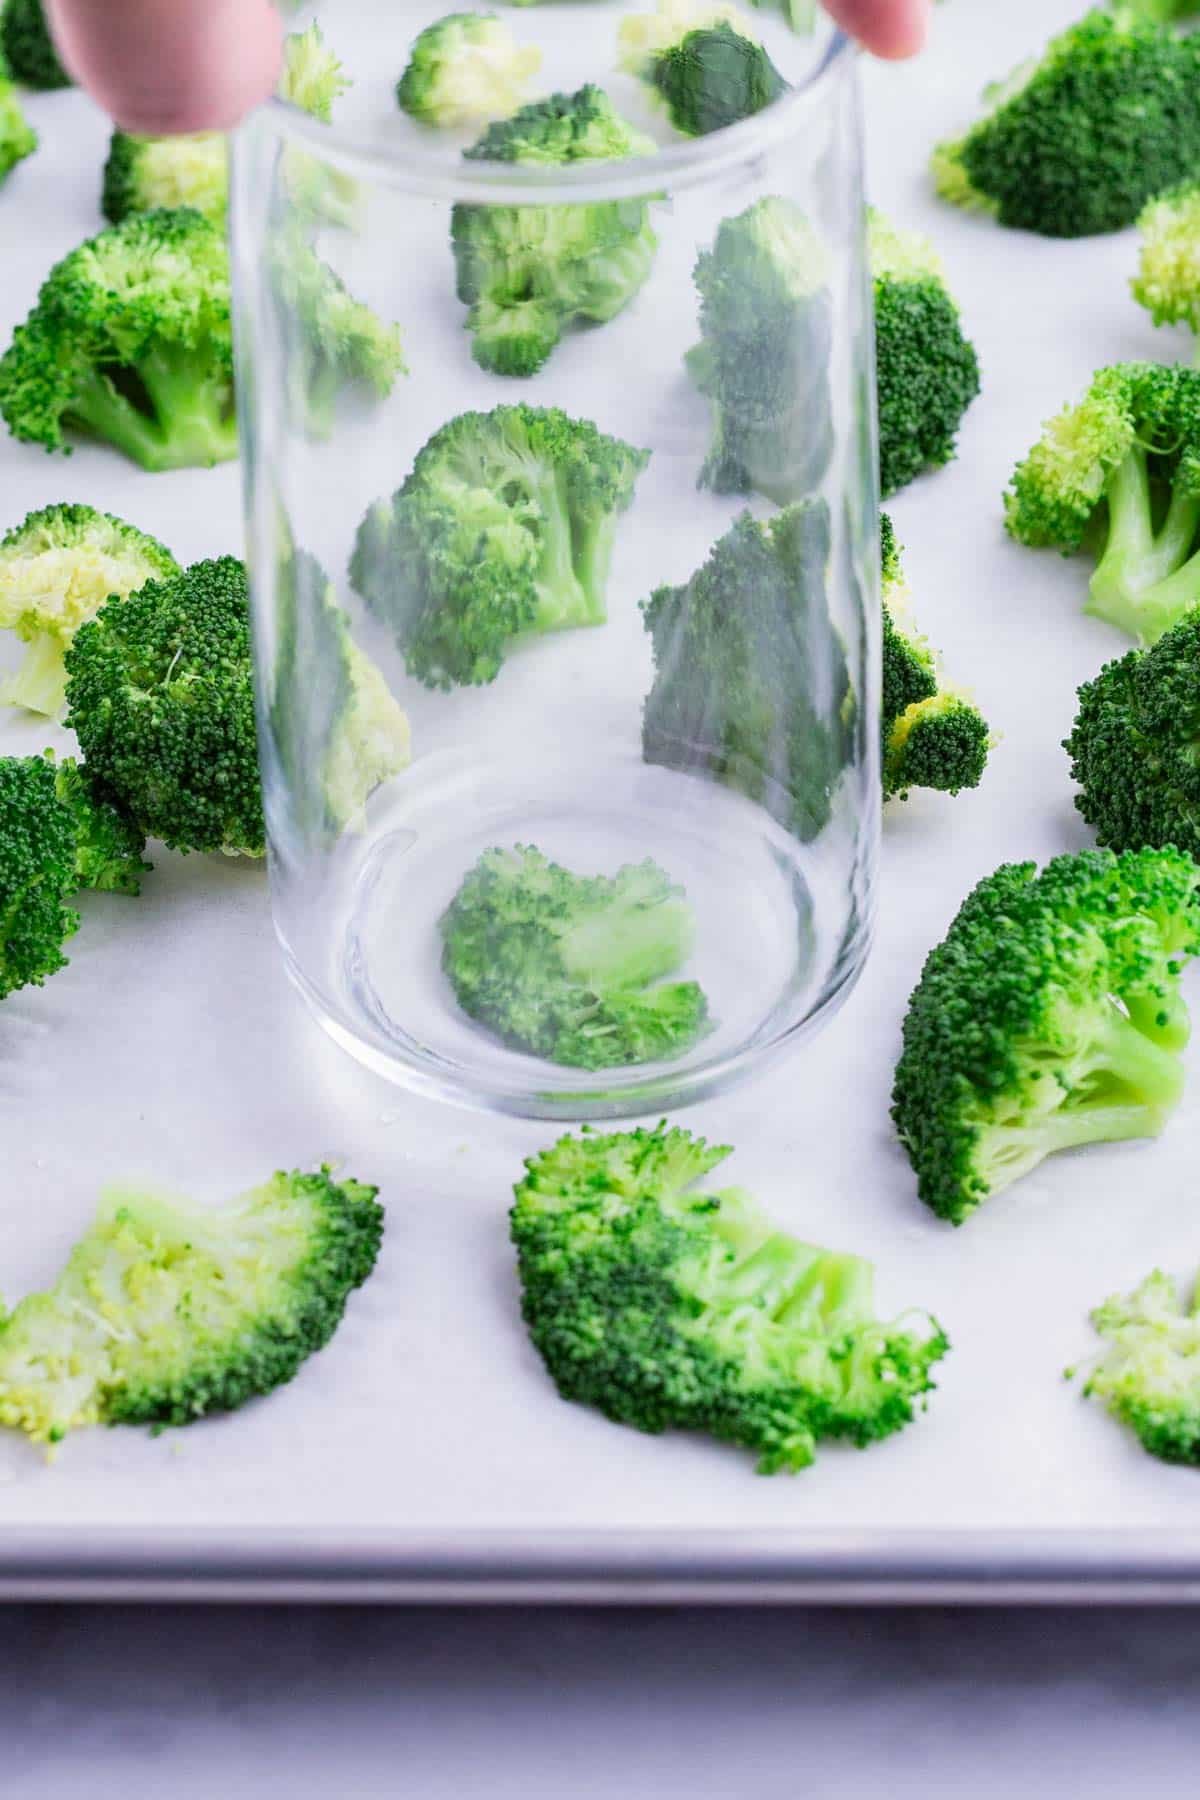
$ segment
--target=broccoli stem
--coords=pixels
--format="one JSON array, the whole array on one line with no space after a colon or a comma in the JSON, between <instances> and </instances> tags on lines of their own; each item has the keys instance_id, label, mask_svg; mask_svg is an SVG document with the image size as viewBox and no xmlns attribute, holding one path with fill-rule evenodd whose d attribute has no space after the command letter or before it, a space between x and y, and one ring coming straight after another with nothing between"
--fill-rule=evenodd
<instances>
[{"instance_id":1,"label":"broccoli stem","mask_svg":"<svg viewBox=\"0 0 1200 1800\"><path fill-rule=\"evenodd\" d=\"M145 358L137 367L158 416L150 417L118 392L112 381L100 371L92 374L80 388L70 408L72 419L102 438L107 439L150 473L216 463L237 456L236 420L231 411L229 381L213 375L209 358L166 357L156 353Z\"/></svg>"},{"instance_id":2,"label":"broccoli stem","mask_svg":"<svg viewBox=\"0 0 1200 1800\"><path fill-rule=\"evenodd\" d=\"M0 685L0 703L22 708L52 718L59 716L65 706L66 694L66 674L61 643L51 633L39 632L30 642L20 667Z\"/></svg>"},{"instance_id":3,"label":"broccoli stem","mask_svg":"<svg viewBox=\"0 0 1200 1800\"><path fill-rule=\"evenodd\" d=\"M1153 524L1151 489L1145 448L1135 446L1113 472L1105 489L1109 510L1109 533L1106 547L1091 580L1088 612L1115 625L1148 645L1156 641L1194 601L1200 600L1200 552L1191 555L1200 523L1200 497L1175 486L1165 521L1156 535Z\"/></svg>"}]
</instances>

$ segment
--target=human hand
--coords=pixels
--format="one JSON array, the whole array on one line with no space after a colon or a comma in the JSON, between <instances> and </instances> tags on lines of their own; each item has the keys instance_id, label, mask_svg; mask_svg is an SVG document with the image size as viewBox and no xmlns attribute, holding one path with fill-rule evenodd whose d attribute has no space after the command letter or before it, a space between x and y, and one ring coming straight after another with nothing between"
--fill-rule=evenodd
<instances>
[{"instance_id":1,"label":"human hand","mask_svg":"<svg viewBox=\"0 0 1200 1800\"><path fill-rule=\"evenodd\" d=\"M824 0L827 11L848 34L860 40L867 49L884 58L897 59L915 54L923 46L929 23L931 0Z\"/></svg>"}]
</instances>

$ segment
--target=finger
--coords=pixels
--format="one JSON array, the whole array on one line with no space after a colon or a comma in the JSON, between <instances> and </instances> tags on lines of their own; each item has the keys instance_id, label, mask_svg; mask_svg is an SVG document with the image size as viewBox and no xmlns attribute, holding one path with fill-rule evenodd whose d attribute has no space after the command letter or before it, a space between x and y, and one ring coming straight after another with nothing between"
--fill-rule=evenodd
<instances>
[{"instance_id":1,"label":"finger","mask_svg":"<svg viewBox=\"0 0 1200 1800\"><path fill-rule=\"evenodd\" d=\"M931 0L825 0L828 11L839 25L852 36L860 40L867 49L884 58L897 59L914 55L924 44L930 20Z\"/></svg>"},{"instance_id":2,"label":"finger","mask_svg":"<svg viewBox=\"0 0 1200 1800\"><path fill-rule=\"evenodd\" d=\"M49 22L66 68L124 130L152 135L230 128L273 90L280 65L282 25L271 0L46 0Z\"/></svg>"}]
</instances>

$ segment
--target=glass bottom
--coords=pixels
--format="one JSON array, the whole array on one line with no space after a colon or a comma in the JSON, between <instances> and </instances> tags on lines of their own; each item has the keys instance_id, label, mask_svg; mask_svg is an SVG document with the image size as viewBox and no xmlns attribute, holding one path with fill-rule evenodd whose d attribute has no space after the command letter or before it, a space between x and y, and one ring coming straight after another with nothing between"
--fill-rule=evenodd
<instances>
[{"instance_id":1,"label":"glass bottom","mask_svg":"<svg viewBox=\"0 0 1200 1800\"><path fill-rule=\"evenodd\" d=\"M854 900L845 846L800 845L745 798L706 781L617 755L586 767L554 767L552 745L481 769L477 746L470 757L444 753L422 759L373 804L366 834L339 844L324 883L288 883L285 859L273 857L274 913L290 976L324 1029L359 1061L398 1085L467 1106L532 1118L582 1120L617 1119L670 1110L720 1092L821 1023L848 994L865 961L870 936L864 907ZM677 1060L595 1070L560 1066L514 1049L462 1012L442 968L438 922L468 871L486 849L532 845L576 874L612 876L622 865L653 859L685 893L696 917L693 953L668 979L698 981L707 996L711 1025L705 1035Z\"/></svg>"}]
</instances>

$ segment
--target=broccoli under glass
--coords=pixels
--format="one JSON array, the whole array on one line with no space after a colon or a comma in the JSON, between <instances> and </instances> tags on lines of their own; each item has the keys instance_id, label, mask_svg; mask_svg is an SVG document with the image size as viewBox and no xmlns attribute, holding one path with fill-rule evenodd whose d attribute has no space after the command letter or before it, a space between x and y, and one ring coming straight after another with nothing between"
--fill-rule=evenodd
<instances>
[{"instance_id":1,"label":"broccoli under glass","mask_svg":"<svg viewBox=\"0 0 1200 1800\"><path fill-rule=\"evenodd\" d=\"M483 16L345 0L299 9L290 28L319 60L324 105L307 105L303 83L251 119L233 142L229 178L236 359L265 834L276 922L290 975L331 1035L393 1081L493 1109L580 1121L671 1107L719 1089L816 1025L850 989L868 950L881 797L879 487L855 60L831 26L800 11L711 0L623 0L615 6L548 5ZM979 720L971 768L935 771L944 787L978 780L987 727ZM913 747L891 787L926 780Z\"/></svg>"}]
</instances>

